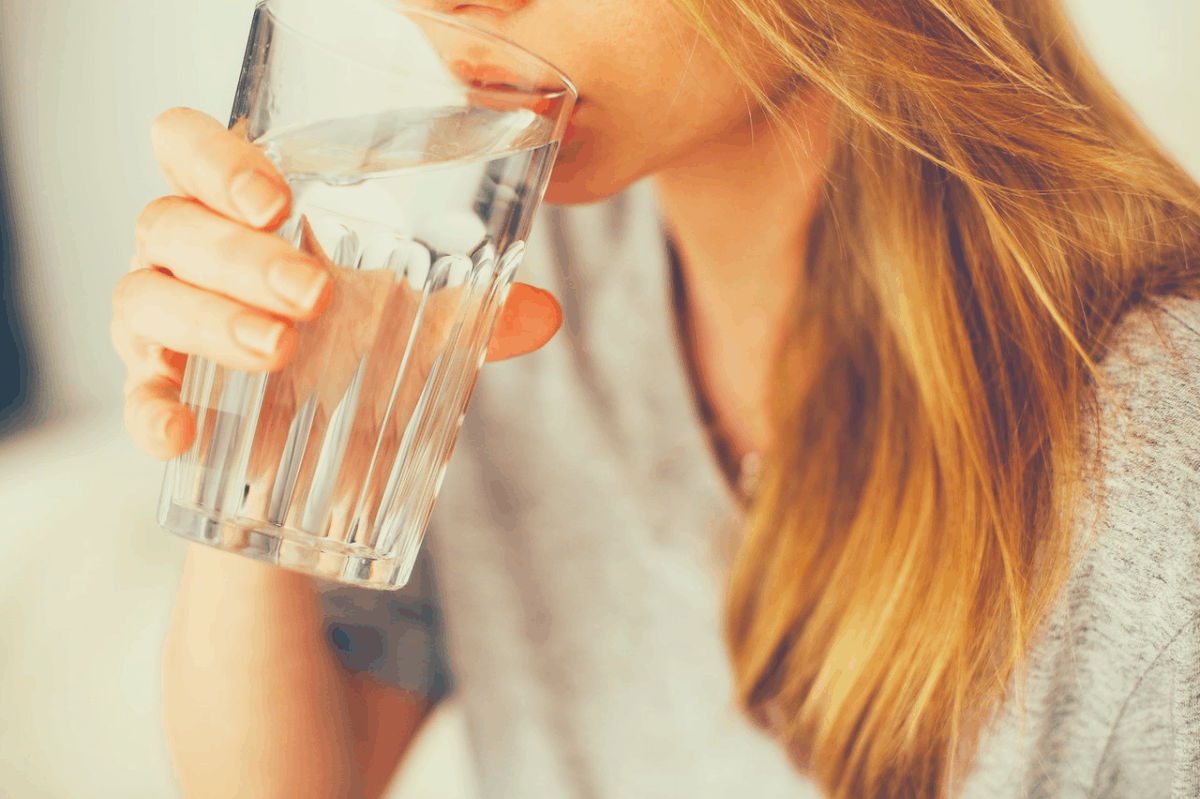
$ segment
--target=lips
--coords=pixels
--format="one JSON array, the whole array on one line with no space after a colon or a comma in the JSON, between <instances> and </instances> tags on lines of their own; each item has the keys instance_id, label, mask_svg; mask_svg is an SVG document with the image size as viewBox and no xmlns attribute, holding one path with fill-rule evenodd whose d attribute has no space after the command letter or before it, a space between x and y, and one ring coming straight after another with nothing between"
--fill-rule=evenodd
<instances>
[{"instance_id":1,"label":"lips","mask_svg":"<svg viewBox=\"0 0 1200 799\"><path fill-rule=\"evenodd\" d=\"M495 64L473 64L464 60L453 61L449 66L462 81L475 89L540 95L561 94L564 90L562 86L541 86L531 87L518 76Z\"/></svg>"},{"instance_id":2,"label":"lips","mask_svg":"<svg viewBox=\"0 0 1200 799\"><path fill-rule=\"evenodd\" d=\"M472 89L470 101L474 104L500 111L508 111L525 108L541 116L553 119L558 116L558 110L569 95L562 85L529 87L520 84L520 78L498 65L457 60L448 65L460 80ZM586 103L583 97L577 97L571 116L563 132L562 141L564 145L571 142L577 135L576 120L581 108Z\"/></svg>"}]
</instances>

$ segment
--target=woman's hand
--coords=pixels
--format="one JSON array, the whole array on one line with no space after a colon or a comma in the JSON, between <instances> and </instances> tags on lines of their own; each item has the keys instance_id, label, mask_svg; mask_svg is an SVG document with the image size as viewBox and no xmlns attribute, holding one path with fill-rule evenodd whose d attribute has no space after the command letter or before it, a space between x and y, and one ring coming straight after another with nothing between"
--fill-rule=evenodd
<instances>
[{"instance_id":1,"label":"woman's hand","mask_svg":"<svg viewBox=\"0 0 1200 799\"><path fill-rule=\"evenodd\" d=\"M283 178L259 149L209 116L187 109L172 109L156 119L152 131L153 152L173 194L151 202L141 214L134 229L137 247L130 272L117 284L113 297L112 341L129 370L125 390L125 424L139 446L154 457L168 459L187 449L195 435L194 418L178 400L187 354L198 354L230 368L252 371L279 370L291 357L297 344L296 322L313 320L330 305L337 277L322 260L303 253L272 233L287 216L291 197ZM488 350L488 360L498 360L532 352L548 342L561 322L561 310L552 295L523 283L513 287Z\"/></svg>"}]
</instances>

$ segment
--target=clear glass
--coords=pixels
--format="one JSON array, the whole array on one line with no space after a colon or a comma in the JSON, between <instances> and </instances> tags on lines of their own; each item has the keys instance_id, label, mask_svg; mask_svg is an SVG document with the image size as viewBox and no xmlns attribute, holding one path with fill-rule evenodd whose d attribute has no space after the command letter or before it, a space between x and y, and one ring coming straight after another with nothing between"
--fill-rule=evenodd
<instances>
[{"instance_id":1,"label":"clear glass","mask_svg":"<svg viewBox=\"0 0 1200 799\"><path fill-rule=\"evenodd\" d=\"M557 69L510 42L435 14L381 0L263 0L256 9L231 120L281 169L293 193L293 209L278 234L320 259L333 276L333 303L315 322L298 324L298 351L283 370L247 374L192 356L182 385L182 400L196 416L197 434L194 446L167 466L159 511L160 524L185 538L340 582L386 588L407 582L495 324L518 265L577 93Z\"/></svg>"}]
</instances>

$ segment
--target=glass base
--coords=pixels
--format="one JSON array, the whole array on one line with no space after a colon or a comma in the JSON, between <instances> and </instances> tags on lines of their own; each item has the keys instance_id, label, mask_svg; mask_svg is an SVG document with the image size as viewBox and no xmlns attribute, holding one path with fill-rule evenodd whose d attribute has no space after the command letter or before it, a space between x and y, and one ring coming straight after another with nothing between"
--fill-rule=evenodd
<instances>
[{"instance_id":1,"label":"glass base","mask_svg":"<svg viewBox=\"0 0 1200 799\"><path fill-rule=\"evenodd\" d=\"M391 590L408 583L415 559L404 552L386 559L366 546L349 545L297 531L240 518L229 518L169 501L163 509L159 521L165 529L190 541L250 557L261 562L304 573L322 579L369 588Z\"/></svg>"}]
</instances>

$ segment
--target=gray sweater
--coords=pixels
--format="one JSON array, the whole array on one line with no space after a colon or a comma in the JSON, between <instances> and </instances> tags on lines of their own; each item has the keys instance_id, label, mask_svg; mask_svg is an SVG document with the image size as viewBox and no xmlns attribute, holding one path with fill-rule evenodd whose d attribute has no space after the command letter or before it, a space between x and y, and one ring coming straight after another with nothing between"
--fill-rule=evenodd
<instances>
[{"instance_id":1,"label":"gray sweater","mask_svg":"<svg viewBox=\"0 0 1200 799\"><path fill-rule=\"evenodd\" d=\"M1017 707L1010 707L982 747L966 794L971 797L1200 797L1200 303L1170 298L1136 310L1124 319L1101 367L1112 393L1101 400L1097 438L1089 432L1086 452L1100 451L1105 474L1090 484L1076 524L1077 563L1030 659L1023 727Z\"/></svg>"},{"instance_id":2,"label":"gray sweater","mask_svg":"<svg viewBox=\"0 0 1200 799\"><path fill-rule=\"evenodd\" d=\"M738 511L695 412L672 320L659 210L650 185L643 182L604 204L542 210L520 278L551 289L564 303L565 328L544 351L485 369L426 539L436 569L438 592L426 561L412 587L392 595L329 589L330 639L347 664L436 695L444 687L441 654L448 650L457 692L467 712L484 797L817 797L815 785L794 771L778 747L739 715L732 702L732 681L721 639L722 542L738 526ZM1106 477L1088 487L1077 542L1096 524L1029 660L1024 707L1006 706L984 737L963 794L972 799L1023 797L1199 797L1200 787L1200 303L1172 301L1127 316L1102 367L1113 389L1100 414Z\"/></svg>"}]
</instances>

